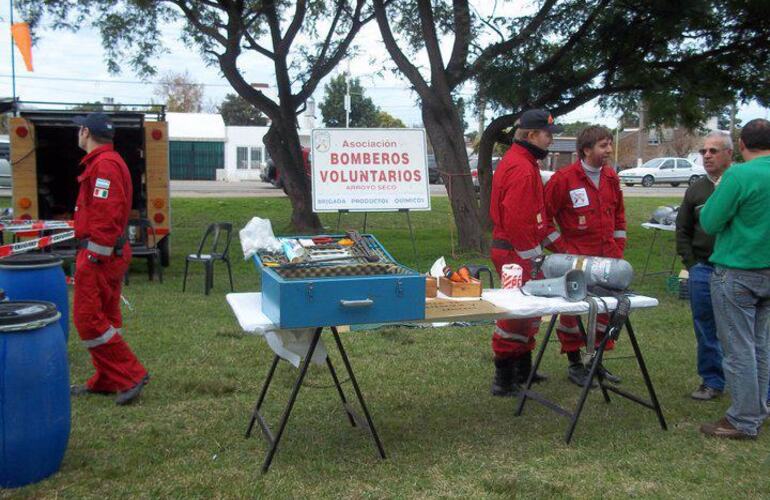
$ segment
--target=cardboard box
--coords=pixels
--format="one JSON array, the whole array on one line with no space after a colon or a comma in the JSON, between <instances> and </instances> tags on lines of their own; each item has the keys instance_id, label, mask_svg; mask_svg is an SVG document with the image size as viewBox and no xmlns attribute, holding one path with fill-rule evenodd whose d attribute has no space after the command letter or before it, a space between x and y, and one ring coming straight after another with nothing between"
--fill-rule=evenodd
<instances>
[{"instance_id":1,"label":"cardboard box","mask_svg":"<svg viewBox=\"0 0 770 500\"><path fill-rule=\"evenodd\" d=\"M439 289L444 295L452 297L480 297L482 292L482 286L480 281L472 278L470 283L460 282L455 282L442 276L439 280Z\"/></svg>"},{"instance_id":2,"label":"cardboard box","mask_svg":"<svg viewBox=\"0 0 770 500\"><path fill-rule=\"evenodd\" d=\"M434 277L430 276L426 276L426 298L433 298L437 297L438 284L438 280Z\"/></svg>"}]
</instances>

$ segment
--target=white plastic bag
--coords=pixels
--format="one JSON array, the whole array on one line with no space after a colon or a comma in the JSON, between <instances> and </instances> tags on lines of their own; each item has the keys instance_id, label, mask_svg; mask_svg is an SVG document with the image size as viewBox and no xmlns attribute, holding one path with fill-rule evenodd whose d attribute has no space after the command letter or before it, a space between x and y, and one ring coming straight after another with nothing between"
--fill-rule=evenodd
<instances>
[{"instance_id":1,"label":"white plastic bag","mask_svg":"<svg viewBox=\"0 0 770 500\"><path fill-rule=\"evenodd\" d=\"M258 250L277 252L281 251L282 247L280 242L274 235L270 220L257 217L253 217L244 228L239 231L239 235L245 261L257 253Z\"/></svg>"}]
</instances>

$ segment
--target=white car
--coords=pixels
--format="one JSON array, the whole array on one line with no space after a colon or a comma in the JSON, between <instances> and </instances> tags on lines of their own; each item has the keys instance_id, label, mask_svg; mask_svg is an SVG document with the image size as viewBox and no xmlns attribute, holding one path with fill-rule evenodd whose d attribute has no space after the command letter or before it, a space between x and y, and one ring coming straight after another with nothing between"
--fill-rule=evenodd
<instances>
[{"instance_id":1,"label":"white car","mask_svg":"<svg viewBox=\"0 0 770 500\"><path fill-rule=\"evenodd\" d=\"M683 183L691 185L701 177L706 175L705 169L701 166L694 164L690 160L683 158L666 157L649 160L640 167L623 170L619 174L621 181L627 186L632 186L636 184L640 184L645 187L650 187L656 184L662 184L667 183L675 187Z\"/></svg>"}]
</instances>

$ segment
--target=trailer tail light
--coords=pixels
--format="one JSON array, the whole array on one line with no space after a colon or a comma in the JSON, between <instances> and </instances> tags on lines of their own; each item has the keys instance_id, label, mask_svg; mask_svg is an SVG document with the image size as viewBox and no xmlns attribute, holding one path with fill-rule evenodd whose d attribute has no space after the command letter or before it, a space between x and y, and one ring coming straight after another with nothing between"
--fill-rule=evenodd
<instances>
[{"instance_id":1,"label":"trailer tail light","mask_svg":"<svg viewBox=\"0 0 770 500\"><path fill-rule=\"evenodd\" d=\"M161 213L156 213L153 217L154 222L158 224L160 224L164 222L165 218L165 216Z\"/></svg>"},{"instance_id":2,"label":"trailer tail light","mask_svg":"<svg viewBox=\"0 0 770 500\"><path fill-rule=\"evenodd\" d=\"M23 126L18 126L15 131L18 137L23 138L27 137L29 133L29 129L27 127Z\"/></svg>"},{"instance_id":3,"label":"trailer tail light","mask_svg":"<svg viewBox=\"0 0 770 500\"><path fill-rule=\"evenodd\" d=\"M155 140L159 140L162 139L163 135L163 133L162 131L158 129L154 129L151 133L151 137Z\"/></svg>"},{"instance_id":4,"label":"trailer tail light","mask_svg":"<svg viewBox=\"0 0 770 500\"><path fill-rule=\"evenodd\" d=\"M165 204L164 200L161 198L157 198L153 200L153 207L158 210L163 208Z\"/></svg>"},{"instance_id":5,"label":"trailer tail light","mask_svg":"<svg viewBox=\"0 0 770 500\"><path fill-rule=\"evenodd\" d=\"M23 209L28 209L30 208L32 204L30 199L26 197L24 197L19 200L19 207Z\"/></svg>"}]
</instances>

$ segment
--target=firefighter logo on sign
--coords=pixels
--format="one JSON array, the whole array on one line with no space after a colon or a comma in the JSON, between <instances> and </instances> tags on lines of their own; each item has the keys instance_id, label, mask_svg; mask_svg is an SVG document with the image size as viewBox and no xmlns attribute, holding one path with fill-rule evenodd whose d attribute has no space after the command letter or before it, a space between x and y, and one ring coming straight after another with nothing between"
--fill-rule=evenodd
<instances>
[{"instance_id":1,"label":"firefighter logo on sign","mask_svg":"<svg viewBox=\"0 0 770 500\"><path fill-rule=\"evenodd\" d=\"M569 191L569 193L573 204L573 208L579 208L584 207L589 205L589 202L587 192L585 188L580 188Z\"/></svg>"}]
</instances>

